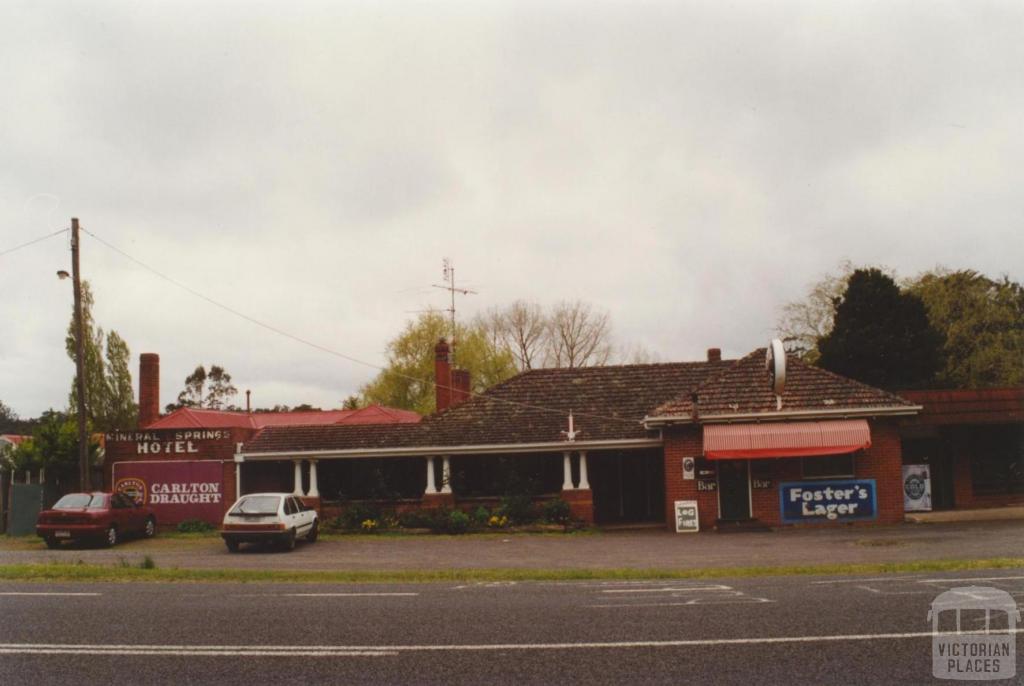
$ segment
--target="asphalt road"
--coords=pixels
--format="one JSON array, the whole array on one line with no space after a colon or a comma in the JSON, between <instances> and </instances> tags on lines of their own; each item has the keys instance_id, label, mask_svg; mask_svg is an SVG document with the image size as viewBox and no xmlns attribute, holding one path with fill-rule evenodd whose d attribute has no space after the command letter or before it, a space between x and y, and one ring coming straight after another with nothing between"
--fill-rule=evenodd
<instances>
[{"instance_id":1,"label":"asphalt road","mask_svg":"<svg viewBox=\"0 0 1024 686\"><path fill-rule=\"evenodd\" d=\"M930 602L943 590L971 585L992 586L1024 597L1024 569L947 574L923 574L874 577L787 577L701 581L361 585L219 584L0 584L0 684L132 684L487 683L587 684L690 683L931 683L931 637L927 614Z\"/></svg>"}]
</instances>

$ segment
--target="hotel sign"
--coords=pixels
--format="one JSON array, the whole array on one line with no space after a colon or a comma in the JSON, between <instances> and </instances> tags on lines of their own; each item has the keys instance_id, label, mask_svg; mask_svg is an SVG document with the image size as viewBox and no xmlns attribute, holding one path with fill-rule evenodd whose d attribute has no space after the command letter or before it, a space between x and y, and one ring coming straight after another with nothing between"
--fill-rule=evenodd
<instances>
[{"instance_id":1,"label":"hotel sign","mask_svg":"<svg viewBox=\"0 0 1024 686\"><path fill-rule=\"evenodd\" d=\"M231 441L231 432L227 429L177 429L167 430L112 432L105 435L108 452L114 444L118 444L117 453L119 457L133 454L139 456L198 456L202 448L212 443L222 444Z\"/></svg>"}]
</instances>

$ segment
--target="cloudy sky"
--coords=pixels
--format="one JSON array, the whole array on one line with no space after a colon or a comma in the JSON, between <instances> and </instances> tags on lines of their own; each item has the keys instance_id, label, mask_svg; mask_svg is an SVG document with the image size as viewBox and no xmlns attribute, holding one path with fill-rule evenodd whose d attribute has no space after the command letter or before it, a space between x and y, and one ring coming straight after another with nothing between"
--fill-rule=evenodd
<instances>
[{"instance_id":1,"label":"cloudy sky","mask_svg":"<svg viewBox=\"0 0 1024 686\"><path fill-rule=\"evenodd\" d=\"M646 347L663 361L699 359L710 345L736 356L767 342L783 306L843 260L887 266L906 277L939 264L1024 280L1024 6L1017 2L814 2L264 3L214 2L2 3L0 15L0 251L68 226L73 215L93 234L201 293L288 332L370 363L382 364L386 343L418 309L446 304L438 284L444 256L479 294L459 300L460 317L519 298L547 303L578 297L610 312L619 343ZM162 403L171 402L197 363L221 363L261 406L278 403L334 406L373 376L374 370L310 349L241 320L168 283L86 235L82 243L82 270L95 289L97 323L121 333L133 351L162 355ZM53 275L69 264L68 240L61 236L0 257L0 399L24 417L65 405L74 369L62 342L71 311L71 286Z\"/></svg>"}]
</instances>

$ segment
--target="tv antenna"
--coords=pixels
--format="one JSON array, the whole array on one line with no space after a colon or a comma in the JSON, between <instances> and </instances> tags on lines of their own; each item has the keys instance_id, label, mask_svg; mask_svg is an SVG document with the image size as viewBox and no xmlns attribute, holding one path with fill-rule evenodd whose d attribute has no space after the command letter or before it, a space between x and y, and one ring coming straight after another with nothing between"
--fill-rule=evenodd
<instances>
[{"instance_id":1,"label":"tv antenna","mask_svg":"<svg viewBox=\"0 0 1024 686\"><path fill-rule=\"evenodd\" d=\"M457 293L463 295L477 294L477 292L469 289L456 287L455 274L455 269L449 258L443 258L443 276L444 284L432 284L433 287L449 291L450 297L450 307L445 310L450 314L451 328L451 347L453 358L456 345L456 328L455 317L456 313L455 302L455 296Z\"/></svg>"}]
</instances>

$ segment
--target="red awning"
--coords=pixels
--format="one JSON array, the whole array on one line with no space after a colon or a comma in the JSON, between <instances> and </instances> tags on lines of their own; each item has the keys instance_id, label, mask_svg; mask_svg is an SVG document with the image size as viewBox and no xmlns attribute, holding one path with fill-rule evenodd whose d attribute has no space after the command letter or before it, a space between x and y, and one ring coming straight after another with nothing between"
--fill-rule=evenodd
<instances>
[{"instance_id":1,"label":"red awning","mask_svg":"<svg viewBox=\"0 0 1024 686\"><path fill-rule=\"evenodd\" d=\"M803 422L704 425L704 455L710 459L748 459L829 455L850 453L871 447L870 428L865 419Z\"/></svg>"}]
</instances>

